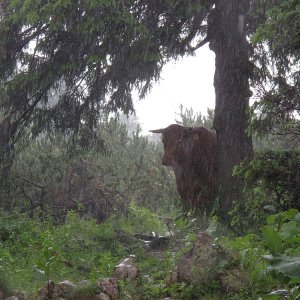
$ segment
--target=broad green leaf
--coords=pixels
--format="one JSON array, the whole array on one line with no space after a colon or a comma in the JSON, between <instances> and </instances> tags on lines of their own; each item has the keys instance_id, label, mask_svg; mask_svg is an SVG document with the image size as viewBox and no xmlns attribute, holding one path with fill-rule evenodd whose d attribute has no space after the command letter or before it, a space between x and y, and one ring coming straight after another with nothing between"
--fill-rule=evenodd
<instances>
[{"instance_id":1,"label":"broad green leaf","mask_svg":"<svg viewBox=\"0 0 300 300\"><path fill-rule=\"evenodd\" d=\"M299 279L300 277L300 257L292 257L284 255L276 256L268 255L264 255L263 258L264 258L270 263L270 267L268 269L269 271L274 270L280 271L282 273L286 276L290 278Z\"/></svg>"},{"instance_id":2,"label":"broad green leaf","mask_svg":"<svg viewBox=\"0 0 300 300\"><path fill-rule=\"evenodd\" d=\"M292 257L282 256L282 260L277 262L271 266L271 269L275 269L278 270L284 274L284 275L290 277L288 278L293 278L300 279L300 257Z\"/></svg>"},{"instance_id":3,"label":"broad green leaf","mask_svg":"<svg viewBox=\"0 0 300 300\"><path fill-rule=\"evenodd\" d=\"M267 220L267 224L270 225L278 223L280 220L281 214L279 213L280 214L272 215L268 216L266 222Z\"/></svg>"},{"instance_id":4,"label":"broad green leaf","mask_svg":"<svg viewBox=\"0 0 300 300\"><path fill-rule=\"evenodd\" d=\"M279 234L273 227L265 226L262 231L264 240L266 245L267 249L269 249L272 254L279 254L282 250L282 239Z\"/></svg>"},{"instance_id":5,"label":"broad green leaf","mask_svg":"<svg viewBox=\"0 0 300 300\"><path fill-rule=\"evenodd\" d=\"M295 218L298 213L298 210L296 209L289 209L289 210L282 213L282 220L285 221L291 220Z\"/></svg>"},{"instance_id":6,"label":"broad green leaf","mask_svg":"<svg viewBox=\"0 0 300 300\"><path fill-rule=\"evenodd\" d=\"M300 235L300 224L296 221L290 221L290 222L283 224L279 232L280 235L283 240L285 240L292 237L296 237L296 236Z\"/></svg>"}]
</instances>

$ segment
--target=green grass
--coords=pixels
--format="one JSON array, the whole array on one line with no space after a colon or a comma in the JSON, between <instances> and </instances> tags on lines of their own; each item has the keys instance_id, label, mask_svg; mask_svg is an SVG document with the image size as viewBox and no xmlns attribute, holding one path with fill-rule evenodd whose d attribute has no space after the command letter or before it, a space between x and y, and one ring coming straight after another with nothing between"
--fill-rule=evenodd
<instances>
[{"instance_id":1,"label":"green grass","mask_svg":"<svg viewBox=\"0 0 300 300\"><path fill-rule=\"evenodd\" d=\"M65 223L60 225L54 225L50 219L43 223L16 212L9 215L1 213L0 218L0 289L7 295L11 294L13 290L23 290L29 295L34 295L45 283L49 279L58 282L64 280L70 280L76 283L86 278L92 285L78 290L78 299L93 293L93 286L98 279L112 276L115 265L122 259L132 254L136 256L136 262L141 271L142 276L140 284L121 282L121 299L125 298L128 293L132 295L132 299L155 300L170 296L174 299L186 300L195 299L255 299L275 289L286 288L290 290L299 283L299 279L289 278L280 273L281 269L275 265L272 272L268 272L269 263L264 259L264 255L275 254L274 249L280 251L278 255L283 258L282 254L294 254L299 252L290 241L290 235L296 246L295 233L299 226L296 212L285 219L281 218L279 233L282 237L284 242L281 248L274 248L274 243L270 243L270 237L263 234L249 235L236 238L232 237L217 237L215 243L235 253L234 266L247 273L249 279L242 292L228 294L221 292L219 281L197 282L197 277L190 283L169 284L170 275L180 257L192 247L198 228L197 222L193 225L194 220L179 221L173 226L174 234L173 240L165 251L156 256L144 248L138 240L133 238L133 233L150 233L154 231L159 234L166 234L168 230L159 217L148 210L132 205L127 217L119 217L115 216L100 224L92 219L82 219L74 212L69 212ZM277 223L268 218L270 228L279 228Z\"/></svg>"}]
</instances>

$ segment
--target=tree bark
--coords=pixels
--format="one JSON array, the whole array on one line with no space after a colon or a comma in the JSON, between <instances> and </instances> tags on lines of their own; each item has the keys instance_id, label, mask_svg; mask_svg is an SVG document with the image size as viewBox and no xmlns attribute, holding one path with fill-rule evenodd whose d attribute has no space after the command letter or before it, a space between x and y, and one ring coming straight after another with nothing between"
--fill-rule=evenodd
<instances>
[{"instance_id":1,"label":"tree bark","mask_svg":"<svg viewBox=\"0 0 300 300\"><path fill-rule=\"evenodd\" d=\"M216 56L215 60L216 66L214 80L216 99L214 126L217 134L219 172L218 170L219 204L218 213L222 221L229 221L229 217L228 212L232 209L233 201L238 201L242 199L242 182L237 178L232 176L234 166L237 165L245 159L251 159L253 155L252 139L247 135L246 131L248 123L248 117L247 113L249 105L249 99L251 95L249 84L250 69L249 56L249 45L246 38L246 17L249 7L249 0L220 0L216 2L214 11L208 23L208 31L210 39L210 48L214 51Z\"/></svg>"}]
</instances>

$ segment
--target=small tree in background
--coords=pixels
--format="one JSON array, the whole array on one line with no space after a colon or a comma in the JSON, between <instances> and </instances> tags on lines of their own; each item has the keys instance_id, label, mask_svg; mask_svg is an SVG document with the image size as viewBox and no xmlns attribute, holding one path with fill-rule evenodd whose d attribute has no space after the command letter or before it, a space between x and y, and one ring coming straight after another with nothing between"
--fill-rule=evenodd
<instances>
[{"instance_id":1,"label":"small tree in background","mask_svg":"<svg viewBox=\"0 0 300 300\"><path fill-rule=\"evenodd\" d=\"M201 114L201 112L194 112L193 108L187 109L189 108L183 108L185 107L181 104L179 107L179 113L177 113L177 114L180 119L176 119L176 123L180 125L189 127L189 126L193 127L201 126L206 127L206 128L211 130L213 128L214 110L208 108L207 110L207 114L206 116Z\"/></svg>"}]
</instances>

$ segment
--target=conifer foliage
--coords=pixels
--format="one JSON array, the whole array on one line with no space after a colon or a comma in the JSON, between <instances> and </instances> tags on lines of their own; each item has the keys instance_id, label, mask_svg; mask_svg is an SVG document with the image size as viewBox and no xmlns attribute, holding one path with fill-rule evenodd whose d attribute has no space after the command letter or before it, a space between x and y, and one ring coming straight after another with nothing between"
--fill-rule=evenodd
<instances>
[{"instance_id":1,"label":"conifer foliage","mask_svg":"<svg viewBox=\"0 0 300 300\"><path fill-rule=\"evenodd\" d=\"M15 141L26 127L30 129L30 133L34 136L46 130L50 131L77 132L83 124L92 131L95 127L100 114L104 110L114 112L121 110L126 113L133 111L131 92L133 87L138 88L142 97L151 85L153 80L158 79L162 65L170 58L189 52L191 40L206 27L200 23L205 19L207 9L212 5L207 1L189 1L189 5L181 1L162 1L158 3L150 1L109 1L105 0L71 1L54 0L50 1L26 0L28 1L1 1L0 34L1 38L0 51L1 134L1 143L7 145Z\"/></svg>"}]
</instances>

